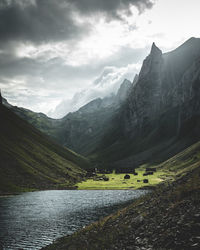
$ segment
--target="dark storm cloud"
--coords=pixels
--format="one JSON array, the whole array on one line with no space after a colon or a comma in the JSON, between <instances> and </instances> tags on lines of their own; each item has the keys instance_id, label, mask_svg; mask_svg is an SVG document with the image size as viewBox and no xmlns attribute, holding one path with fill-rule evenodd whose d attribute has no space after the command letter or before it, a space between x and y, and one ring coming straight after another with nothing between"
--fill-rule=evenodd
<instances>
[{"instance_id":1,"label":"dark storm cloud","mask_svg":"<svg viewBox=\"0 0 200 250\"><path fill-rule=\"evenodd\" d=\"M112 18L118 17L118 11L121 10L125 10L127 14L131 12L129 12L129 7L132 5L136 6L139 10L141 12L142 12L147 8L151 8L153 4L151 0L69 0L77 9L83 13L89 14L91 13L98 12L102 12L106 14L107 16L114 17Z\"/></svg>"},{"instance_id":2,"label":"dark storm cloud","mask_svg":"<svg viewBox=\"0 0 200 250\"><path fill-rule=\"evenodd\" d=\"M63 41L67 40L68 45L73 49L74 42L70 46L69 40L79 41L83 35L87 35L91 28L88 23L78 23L74 20L73 13L78 12L82 16L87 15L92 15L96 13L102 13L110 18L116 18L118 10L128 10L131 4L136 6L141 12L145 8L149 8L153 5L150 0L58 0L60 1L52 0L0 0L0 74L4 77L14 77L20 75L42 75L41 71L45 72L44 64L37 58L19 58L17 54L21 43L29 45L30 43L34 43L35 45L43 43ZM61 78L63 74L68 76L74 74L76 68L68 66L67 68L62 66L62 62L58 61L57 63L53 63L52 73L53 72L58 70ZM91 69L85 71L88 76ZM84 75L83 70L79 69L79 72ZM45 65L49 65L47 62ZM100 65L98 65L98 70Z\"/></svg>"},{"instance_id":3,"label":"dark storm cloud","mask_svg":"<svg viewBox=\"0 0 200 250\"><path fill-rule=\"evenodd\" d=\"M103 16L106 22L116 19L122 21L120 14L121 11L127 15L131 14L130 9L132 4L141 12L152 7L152 0L0 0L0 86L8 99L21 106L29 107L38 107L37 104L47 99L53 95L53 99L58 99L64 97L65 93L76 87L77 88L82 87L84 82L88 82L95 78L107 64L112 65L118 64L118 58L120 62L120 67L124 59L124 64L134 59L129 56L133 51L120 52L111 59L102 59L94 58L94 63L86 63L82 65L75 66L66 64L64 58L55 53L55 57L49 60L48 52L54 55L53 46L67 45L66 48L70 51L76 51L76 45L84 38L90 35L95 27L95 22L91 23L90 17L96 17ZM35 55L23 53L23 50L33 45ZM47 45L47 50L37 54L41 49L40 45ZM41 96L43 91L46 97ZM67 58L66 50L64 54Z\"/></svg>"},{"instance_id":4,"label":"dark storm cloud","mask_svg":"<svg viewBox=\"0 0 200 250\"><path fill-rule=\"evenodd\" d=\"M67 40L77 38L90 31L91 26L87 23L77 23L73 15L77 11L81 16L88 15L92 15L98 13L104 14L107 18L112 19L118 17L118 13L120 10L124 10L128 13L130 5L136 6L141 13L146 8L150 8L152 4L151 0L61 0L57 1L53 0L0 0L0 43L11 40L22 41L27 41L36 43Z\"/></svg>"},{"instance_id":5,"label":"dark storm cloud","mask_svg":"<svg viewBox=\"0 0 200 250\"><path fill-rule=\"evenodd\" d=\"M0 40L3 41L15 40L20 41L30 41L35 43L40 42L56 41L73 38L73 37L81 34L87 31L88 27L82 27L76 24L72 17L72 12L66 7L62 5L63 1L61 1L58 5L57 1L49 0L41 0L33 1L28 4L28 1L23 1L19 0L15 1L4 1L0 6ZM27 4L19 4L23 2L27 2Z\"/></svg>"}]
</instances>

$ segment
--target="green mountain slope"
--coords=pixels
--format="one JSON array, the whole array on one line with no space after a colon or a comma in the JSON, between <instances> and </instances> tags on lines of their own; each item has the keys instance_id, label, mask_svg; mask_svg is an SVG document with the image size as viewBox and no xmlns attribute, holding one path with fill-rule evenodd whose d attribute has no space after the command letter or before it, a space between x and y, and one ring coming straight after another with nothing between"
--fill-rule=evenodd
<instances>
[{"instance_id":1,"label":"green mountain slope","mask_svg":"<svg viewBox=\"0 0 200 250\"><path fill-rule=\"evenodd\" d=\"M165 171L169 178L164 182L156 187L155 190L134 202L129 206L75 233L71 236L64 237L58 240L53 244L43 249L53 250L56 249L62 250L67 249L73 249L96 250L100 249L104 250L119 249L153 249L157 250L180 249L199 249L200 241L199 235L200 225L200 208L199 204L200 200L200 142L197 142L183 151L159 165L156 166Z\"/></svg>"},{"instance_id":2,"label":"green mountain slope","mask_svg":"<svg viewBox=\"0 0 200 250\"><path fill-rule=\"evenodd\" d=\"M62 119L56 119L50 118L44 114L31 111L32 110L26 109L21 107L13 106L4 98L2 98L2 101L4 105L5 106L11 110L20 117L28 122L43 133L49 136L55 140L55 141L59 142L59 138L61 138L60 131L62 128Z\"/></svg>"},{"instance_id":3,"label":"green mountain slope","mask_svg":"<svg viewBox=\"0 0 200 250\"><path fill-rule=\"evenodd\" d=\"M56 144L32 126L2 105L0 105L0 193L15 192L32 189L41 189L58 188L70 186L82 178L85 172L81 168L88 167L88 161L83 157L63 147Z\"/></svg>"},{"instance_id":4,"label":"green mountain slope","mask_svg":"<svg viewBox=\"0 0 200 250\"><path fill-rule=\"evenodd\" d=\"M42 113L37 113L27 109L15 106L10 105L4 97L3 100L4 105L10 109L20 117L27 121L42 132L46 134L52 138L57 142L62 145L68 147L73 150L83 155L89 155L99 144L104 135L105 131L109 125L112 116L117 113L119 108L125 100L131 87L134 83L133 84L129 81L126 78L121 85L117 93L107 97L94 99L85 105L81 107L78 111L69 113L61 119L53 119L49 117Z\"/></svg>"}]
</instances>

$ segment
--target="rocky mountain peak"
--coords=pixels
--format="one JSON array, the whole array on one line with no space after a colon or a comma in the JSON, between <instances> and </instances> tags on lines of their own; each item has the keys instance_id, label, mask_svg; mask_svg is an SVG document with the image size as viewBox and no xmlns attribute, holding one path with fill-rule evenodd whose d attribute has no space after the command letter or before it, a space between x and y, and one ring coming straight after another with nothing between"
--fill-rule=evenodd
<instances>
[{"instance_id":1,"label":"rocky mountain peak","mask_svg":"<svg viewBox=\"0 0 200 250\"><path fill-rule=\"evenodd\" d=\"M128 85L128 88L131 84L131 82L129 80L125 79L124 80L120 86L119 90L118 90L119 92L121 88L122 89L127 88Z\"/></svg>"},{"instance_id":2,"label":"rocky mountain peak","mask_svg":"<svg viewBox=\"0 0 200 250\"><path fill-rule=\"evenodd\" d=\"M146 127L146 125L159 117L166 112L170 112L166 116L165 120L171 124L170 115L174 114L174 121L177 121L173 125L173 133L178 134L183 123L195 115L200 114L199 104L200 88L200 39L191 38L174 50L165 54L153 43L150 54L145 59L137 82L131 92L126 108L124 108L124 121L125 133L130 134L133 136L137 136L138 131L142 131L142 127ZM169 129L171 125L165 129Z\"/></svg>"},{"instance_id":3,"label":"rocky mountain peak","mask_svg":"<svg viewBox=\"0 0 200 250\"><path fill-rule=\"evenodd\" d=\"M158 48L154 42L153 43L151 49L150 55L153 56L161 56L162 55L162 51Z\"/></svg>"},{"instance_id":4,"label":"rocky mountain peak","mask_svg":"<svg viewBox=\"0 0 200 250\"><path fill-rule=\"evenodd\" d=\"M123 102L126 98L130 89L132 85L132 84L129 80L125 79L121 85L117 93L116 97L119 103Z\"/></svg>"},{"instance_id":5,"label":"rocky mountain peak","mask_svg":"<svg viewBox=\"0 0 200 250\"><path fill-rule=\"evenodd\" d=\"M78 110L79 114L80 112L83 113L91 113L99 109L102 104L102 100L101 98L97 98L93 100L88 103L82 107Z\"/></svg>"},{"instance_id":6,"label":"rocky mountain peak","mask_svg":"<svg viewBox=\"0 0 200 250\"><path fill-rule=\"evenodd\" d=\"M149 73L153 73L158 72L160 68L159 65L161 65L163 60L162 56L162 52L153 42L150 53L146 58L143 63L142 68L139 75L139 79L143 78L149 74Z\"/></svg>"}]
</instances>

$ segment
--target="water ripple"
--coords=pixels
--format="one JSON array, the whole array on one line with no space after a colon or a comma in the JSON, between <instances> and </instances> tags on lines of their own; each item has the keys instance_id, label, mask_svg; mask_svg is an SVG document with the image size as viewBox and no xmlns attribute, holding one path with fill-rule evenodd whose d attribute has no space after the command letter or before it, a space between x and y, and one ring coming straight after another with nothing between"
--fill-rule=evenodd
<instances>
[{"instance_id":1,"label":"water ripple","mask_svg":"<svg viewBox=\"0 0 200 250\"><path fill-rule=\"evenodd\" d=\"M58 190L56 191L45 191L26 193L16 196L0 198L0 250L2 245L4 250L10 250L18 249L31 250L36 250L49 244L58 238L68 234L71 234L82 227L103 217L116 210L119 206L140 196L146 193L146 191L138 190L85 190Z\"/></svg>"}]
</instances>

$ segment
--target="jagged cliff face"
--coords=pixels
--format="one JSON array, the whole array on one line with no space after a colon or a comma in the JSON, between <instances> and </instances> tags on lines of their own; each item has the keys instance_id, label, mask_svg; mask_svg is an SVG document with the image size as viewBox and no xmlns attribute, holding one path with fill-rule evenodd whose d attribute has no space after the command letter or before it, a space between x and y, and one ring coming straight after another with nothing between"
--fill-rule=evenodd
<instances>
[{"instance_id":1,"label":"jagged cliff face","mask_svg":"<svg viewBox=\"0 0 200 250\"><path fill-rule=\"evenodd\" d=\"M142 68L137 83L129 96L125 109L123 110L124 128L124 135L130 134L133 135L139 132L142 133L143 128L149 123L171 109L177 108L177 130L185 120L200 114L200 39L192 38L175 50L166 54L162 54L161 50L153 43L150 55L144 60Z\"/></svg>"},{"instance_id":2,"label":"jagged cliff face","mask_svg":"<svg viewBox=\"0 0 200 250\"><path fill-rule=\"evenodd\" d=\"M111 167L122 166L127 166L134 167L144 163L164 160L179 152L199 138L200 138L200 39L191 38L178 48L171 52L163 54L161 50L153 43L150 53L144 61L140 73L136 82L132 88L125 103L116 117L109 132L105 135L100 148L97 151L99 160L107 159L110 165L112 161Z\"/></svg>"},{"instance_id":3,"label":"jagged cliff face","mask_svg":"<svg viewBox=\"0 0 200 250\"><path fill-rule=\"evenodd\" d=\"M115 98L114 102L119 105L120 104L124 102L128 96L128 92L130 91L132 85L130 81L126 79L125 79L123 83L121 85L119 89Z\"/></svg>"},{"instance_id":4,"label":"jagged cliff face","mask_svg":"<svg viewBox=\"0 0 200 250\"><path fill-rule=\"evenodd\" d=\"M143 65L136 84L129 96L123 119L125 123L125 133L132 133L134 129L136 131L148 120L154 116L158 113L158 108L159 100L158 98L161 92L161 75L163 64L162 52L153 44L150 55L144 60Z\"/></svg>"},{"instance_id":5,"label":"jagged cliff face","mask_svg":"<svg viewBox=\"0 0 200 250\"><path fill-rule=\"evenodd\" d=\"M117 94L102 99L100 98L94 100L81 108L76 112L66 115L63 119L55 120L34 113L26 110L16 108L15 112L47 134L52 136L60 143L80 153L87 155L94 151L98 155L97 160L104 162L108 161L112 162L112 166L121 165L137 166L152 159L158 159L158 155L162 161L179 152L192 143L200 137L200 39L191 38L178 48L171 52L163 54L161 50L153 43L150 53L144 61L139 75L135 77L133 84L127 80L123 82Z\"/></svg>"},{"instance_id":6,"label":"jagged cliff face","mask_svg":"<svg viewBox=\"0 0 200 250\"><path fill-rule=\"evenodd\" d=\"M112 118L126 99L132 84L131 82L125 79L121 85L116 95L112 95L108 97L102 98L98 98L90 102L81 108L76 112L71 113L66 116L62 119L62 126L63 128L61 134L62 134L61 143L62 144L69 147L78 152L86 155L92 152L98 145L101 141L105 133L110 126Z\"/></svg>"}]
</instances>

